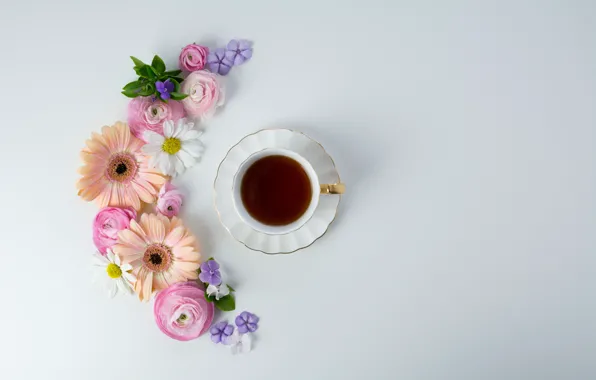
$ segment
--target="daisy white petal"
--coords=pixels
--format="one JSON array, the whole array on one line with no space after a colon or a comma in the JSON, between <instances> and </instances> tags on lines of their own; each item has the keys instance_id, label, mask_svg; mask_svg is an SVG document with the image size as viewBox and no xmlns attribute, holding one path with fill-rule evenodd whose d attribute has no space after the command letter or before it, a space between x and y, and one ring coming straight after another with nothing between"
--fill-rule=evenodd
<instances>
[{"instance_id":1,"label":"daisy white petal","mask_svg":"<svg viewBox=\"0 0 596 380\"><path fill-rule=\"evenodd\" d=\"M142 150L145 154L150 155L155 155L162 151L162 144L156 144L148 143L150 144L145 144L142 148Z\"/></svg>"},{"instance_id":2,"label":"daisy white petal","mask_svg":"<svg viewBox=\"0 0 596 380\"><path fill-rule=\"evenodd\" d=\"M184 149L179 152L178 151L178 156L183 163L186 168L191 168L196 162L196 161L192 155L187 152Z\"/></svg>"},{"instance_id":3,"label":"daisy white petal","mask_svg":"<svg viewBox=\"0 0 596 380\"><path fill-rule=\"evenodd\" d=\"M196 140L188 140L183 142L182 145L182 149L190 154L195 157L199 157L201 156L204 149L203 145L200 141L195 139Z\"/></svg>"},{"instance_id":4,"label":"daisy white petal","mask_svg":"<svg viewBox=\"0 0 596 380\"><path fill-rule=\"evenodd\" d=\"M99 253L95 253L92 257L92 262L94 266L100 267L104 268L111 263L104 257L104 256Z\"/></svg>"},{"instance_id":5,"label":"daisy white petal","mask_svg":"<svg viewBox=\"0 0 596 380\"><path fill-rule=\"evenodd\" d=\"M172 137L174 133L175 128L174 123L172 120L168 120L163 123L163 128L164 136L167 138Z\"/></svg>"},{"instance_id":6,"label":"daisy white petal","mask_svg":"<svg viewBox=\"0 0 596 380\"><path fill-rule=\"evenodd\" d=\"M114 263L115 257L113 252L111 251L113 250L108 249L107 252L107 257L110 262L110 263Z\"/></svg>"},{"instance_id":7,"label":"daisy white petal","mask_svg":"<svg viewBox=\"0 0 596 380\"><path fill-rule=\"evenodd\" d=\"M180 157L176 157L175 164L175 170L177 174L182 174L185 170L185 166Z\"/></svg>"},{"instance_id":8,"label":"daisy white petal","mask_svg":"<svg viewBox=\"0 0 596 380\"><path fill-rule=\"evenodd\" d=\"M143 135L145 141L146 141L150 144L160 145L161 146L165 140L164 136L152 131L145 131Z\"/></svg>"},{"instance_id":9,"label":"daisy white petal","mask_svg":"<svg viewBox=\"0 0 596 380\"><path fill-rule=\"evenodd\" d=\"M126 264L124 264L120 265L121 270L124 272L126 272L132 270L132 265L128 263Z\"/></svg>"},{"instance_id":10,"label":"daisy white petal","mask_svg":"<svg viewBox=\"0 0 596 380\"><path fill-rule=\"evenodd\" d=\"M114 281L116 284L119 292L124 293L128 293L128 289L126 285L124 280L121 278L119 278Z\"/></svg>"},{"instance_id":11,"label":"daisy white petal","mask_svg":"<svg viewBox=\"0 0 596 380\"><path fill-rule=\"evenodd\" d=\"M183 135L178 137L180 138L180 140L184 142L185 141L196 139L197 139L202 135L202 131L199 131L195 129L191 129Z\"/></svg>"},{"instance_id":12,"label":"daisy white petal","mask_svg":"<svg viewBox=\"0 0 596 380\"><path fill-rule=\"evenodd\" d=\"M134 285L136 281L136 277L134 274L126 272L123 272L122 277L128 281L131 285Z\"/></svg>"},{"instance_id":13,"label":"daisy white petal","mask_svg":"<svg viewBox=\"0 0 596 380\"><path fill-rule=\"evenodd\" d=\"M110 281L108 284L107 288L108 292L108 295L112 298L117 294L118 290L118 289L117 285L115 281Z\"/></svg>"}]
</instances>

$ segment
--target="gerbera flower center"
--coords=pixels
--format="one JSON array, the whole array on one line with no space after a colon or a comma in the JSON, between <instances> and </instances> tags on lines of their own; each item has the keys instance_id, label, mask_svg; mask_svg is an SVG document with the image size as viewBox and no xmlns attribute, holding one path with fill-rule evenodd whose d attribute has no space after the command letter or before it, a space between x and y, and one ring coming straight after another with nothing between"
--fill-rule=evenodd
<instances>
[{"instance_id":1,"label":"gerbera flower center","mask_svg":"<svg viewBox=\"0 0 596 380\"><path fill-rule=\"evenodd\" d=\"M137 171L138 165L134 156L130 154L126 153L119 153L113 155L109 160L106 171L106 175L110 180L119 182L123 182L128 181L133 178Z\"/></svg>"},{"instance_id":2,"label":"gerbera flower center","mask_svg":"<svg viewBox=\"0 0 596 380\"><path fill-rule=\"evenodd\" d=\"M117 265L113 263L111 263L106 267L106 271L109 277L113 279L121 278L122 272L121 268Z\"/></svg>"},{"instance_id":3,"label":"gerbera flower center","mask_svg":"<svg viewBox=\"0 0 596 380\"><path fill-rule=\"evenodd\" d=\"M162 146L162 150L167 153L171 155L173 155L177 153L181 148L181 142L178 138L170 137L166 139L165 140Z\"/></svg>"},{"instance_id":4,"label":"gerbera flower center","mask_svg":"<svg viewBox=\"0 0 596 380\"><path fill-rule=\"evenodd\" d=\"M170 248L162 244L155 243L149 246L146 250L143 256L143 262L148 269L154 272L159 272L166 271L170 266L172 259L172 253Z\"/></svg>"}]
</instances>

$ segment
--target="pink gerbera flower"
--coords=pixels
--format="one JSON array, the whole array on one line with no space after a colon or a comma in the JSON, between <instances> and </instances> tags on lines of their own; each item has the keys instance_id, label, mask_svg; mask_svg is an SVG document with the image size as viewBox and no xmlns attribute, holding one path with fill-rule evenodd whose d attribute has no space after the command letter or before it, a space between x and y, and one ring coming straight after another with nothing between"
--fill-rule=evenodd
<instances>
[{"instance_id":1,"label":"pink gerbera flower","mask_svg":"<svg viewBox=\"0 0 596 380\"><path fill-rule=\"evenodd\" d=\"M84 165L78 170L82 177L77 183L78 193L82 198L88 201L95 200L100 207L112 206L119 207L131 206L138 211L141 207L141 201L148 203L153 203L161 186L167 179L157 171L148 167L148 158L140 149L145 143L132 135L127 125L118 121L114 126L103 126L101 135L93 132L92 138L86 141L87 147L82 150L81 155Z\"/></svg>"},{"instance_id":2,"label":"pink gerbera flower","mask_svg":"<svg viewBox=\"0 0 596 380\"><path fill-rule=\"evenodd\" d=\"M141 301L148 301L154 291L165 289L172 284L198 278L198 271L201 256L195 245L197 240L176 216L170 220L165 216L157 214L143 214L138 222L131 220L129 229L120 231L118 243L112 247L113 251L122 258L123 263L130 263L133 268L132 272L137 278L134 288Z\"/></svg>"}]
</instances>

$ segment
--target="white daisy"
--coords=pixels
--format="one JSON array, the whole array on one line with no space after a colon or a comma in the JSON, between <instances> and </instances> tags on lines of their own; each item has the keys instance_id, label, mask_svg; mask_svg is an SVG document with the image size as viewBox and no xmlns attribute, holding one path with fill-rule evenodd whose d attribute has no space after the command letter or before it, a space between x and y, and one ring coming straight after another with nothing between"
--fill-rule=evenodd
<instances>
[{"instance_id":1,"label":"white daisy","mask_svg":"<svg viewBox=\"0 0 596 380\"><path fill-rule=\"evenodd\" d=\"M209 297L214 296L215 296L216 300L219 300L224 297L230 294L230 288L225 284L223 283L219 286L215 286L211 284L209 284L206 290L206 292Z\"/></svg>"},{"instance_id":2,"label":"white daisy","mask_svg":"<svg viewBox=\"0 0 596 380\"><path fill-rule=\"evenodd\" d=\"M184 172L185 168L191 168L200 157L203 151L203 145L200 140L201 132L193 128L195 123L189 122L185 119L179 119L175 125L173 121L169 120L163 123L163 136L152 131L144 131L144 138L148 143L142 147L143 152L150 156L149 166L158 168L163 174L172 176L180 174Z\"/></svg>"},{"instance_id":3,"label":"white daisy","mask_svg":"<svg viewBox=\"0 0 596 380\"><path fill-rule=\"evenodd\" d=\"M130 264L122 264L119 256L114 254L109 248L105 257L98 252L93 255L93 264L97 271L97 279L104 283L108 291L109 296L113 297L119 292L131 294L133 293L133 288L136 278L134 274L127 272L133 268Z\"/></svg>"}]
</instances>

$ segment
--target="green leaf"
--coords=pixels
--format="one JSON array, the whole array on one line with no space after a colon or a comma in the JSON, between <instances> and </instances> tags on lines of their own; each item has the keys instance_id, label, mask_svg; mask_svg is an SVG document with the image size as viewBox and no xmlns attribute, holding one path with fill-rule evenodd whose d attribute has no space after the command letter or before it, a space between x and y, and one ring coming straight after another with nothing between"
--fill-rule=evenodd
<instances>
[{"instance_id":1,"label":"green leaf","mask_svg":"<svg viewBox=\"0 0 596 380\"><path fill-rule=\"evenodd\" d=\"M147 65L147 71L148 77L149 79L154 81L158 76L155 69L151 66Z\"/></svg>"},{"instance_id":2,"label":"green leaf","mask_svg":"<svg viewBox=\"0 0 596 380\"><path fill-rule=\"evenodd\" d=\"M151 75L148 73L154 74L152 70L150 70L150 66L146 65L145 65L141 67L135 67L135 71L140 77L144 78L151 79L149 75Z\"/></svg>"},{"instance_id":3,"label":"green leaf","mask_svg":"<svg viewBox=\"0 0 596 380\"><path fill-rule=\"evenodd\" d=\"M124 95L130 98L134 98L140 95L139 94L137 91L129 90L125 90L121 92Z\"/></svg>"},{"instance_id":4,"label":"green leaf","mask_svg":"<svg viewBox=\"0 0 596 380\"><path fill-rule=\"evenodd\" d=\"M171 71L167 71L163 72L163 76L168 77L176 77L183 72L180 70L173 70Z\"/></svg>"},{"instance_id":5,"label":"green leaf","mask_svg":"<svg viewBox=\"0 0 596 380\"><path fill-rule=\"evenodd\" d=\"M228 295L224 297L223 297L219 300L215 300L215 306L222 311L231 311L235 310L235 300L233 296L229 295Z\"/></svg>"},{"instance_id":6,"label":"green leaf","mask_svg":"<svg viewBox=\"0 0 596 380\"><path fill-rule=\"evenodd\" d=\"M140 88L144 85L142 83L138 81L134 81L127 84L123 87L123 90L135 90Z\"/></svg>"},{"instance_id":7,"label":"green leaf","mask_svg":"<svg viewBox=\"0 0 596 380\"><path fill-rule=\"evenodd\" d=\"M184 99L189 95L181 93L177 92L171 92L170 95L172 100L182 100Z\"/></svg>"},{"instance_id":8,"label":"green leaf","mask_svg":"<svg viewBox=\"0 0 596 380\"><path fill-rule=\"evenodd\" d=\"M176 81L171 81L173 82L175 87L174 92L175 92L179 93L180 91L180 84Z\"/></svg>"},{"instance_id":9,"label":"green leaf","mask_svg":"<svg viewBox=\"0 0 596 380\"><path fill-rule=\"evenodd\" d=\"M149 96L154 94L156 90L155 87L156 86L152 83L146 83L139 92L139 95L144 96Z\"/></svg>"},{"instance_id":10,"label":"green leaf","mask_svg":"<svg viewBox=\"0 0 596 380\"><path fill-rule=\"evenodd\" d=\"M214 300L214 297L210 297L207 293L206 289L205 292L205 298L207 301L208 302L214 302L215 298Z\"/></svg>"},{"instance_id":11,"label":"green leaf","mask_svg":"<svg viewBox=\"0 0 596 380\"><path fill-rule=\"evenodd\" d=\"M181 83L185 80L183 78L171 77L169 78L179 84L183 84Z\"/></svg>"},{"instance_id":12,"label":"green leaf","mask_svg":"<svg viewBox=\"0 0 596 380\"><path fill-rule=\"evenodd\" d=\"M130 57L135 64L135 68L145 66L145 63L144 63L140 60L137 58L133 56L130 56Z\"/></svg>"},{"instance_id":13,"label":"green leaf","mask_svg":"<svg viewBox=\"0 0 596 380\"><path fill-rule=\"evenodd\" d=\"M235 289L231 286L228 284L226 284L230 290L230 291L235 292Z\"/></svg>"},{"instance_id":14,"label":"green leaf","mask_svg":"<svg viewBox=\"0 0 596 380\"><path fill-rule=\"evenodd\" d=\"M151 66L154 68L157 73L158 74L162 74L165 72L166 66L163 60L157 55L155 55L152 61L152 62Z\"/></svg>"}]
</instances>

